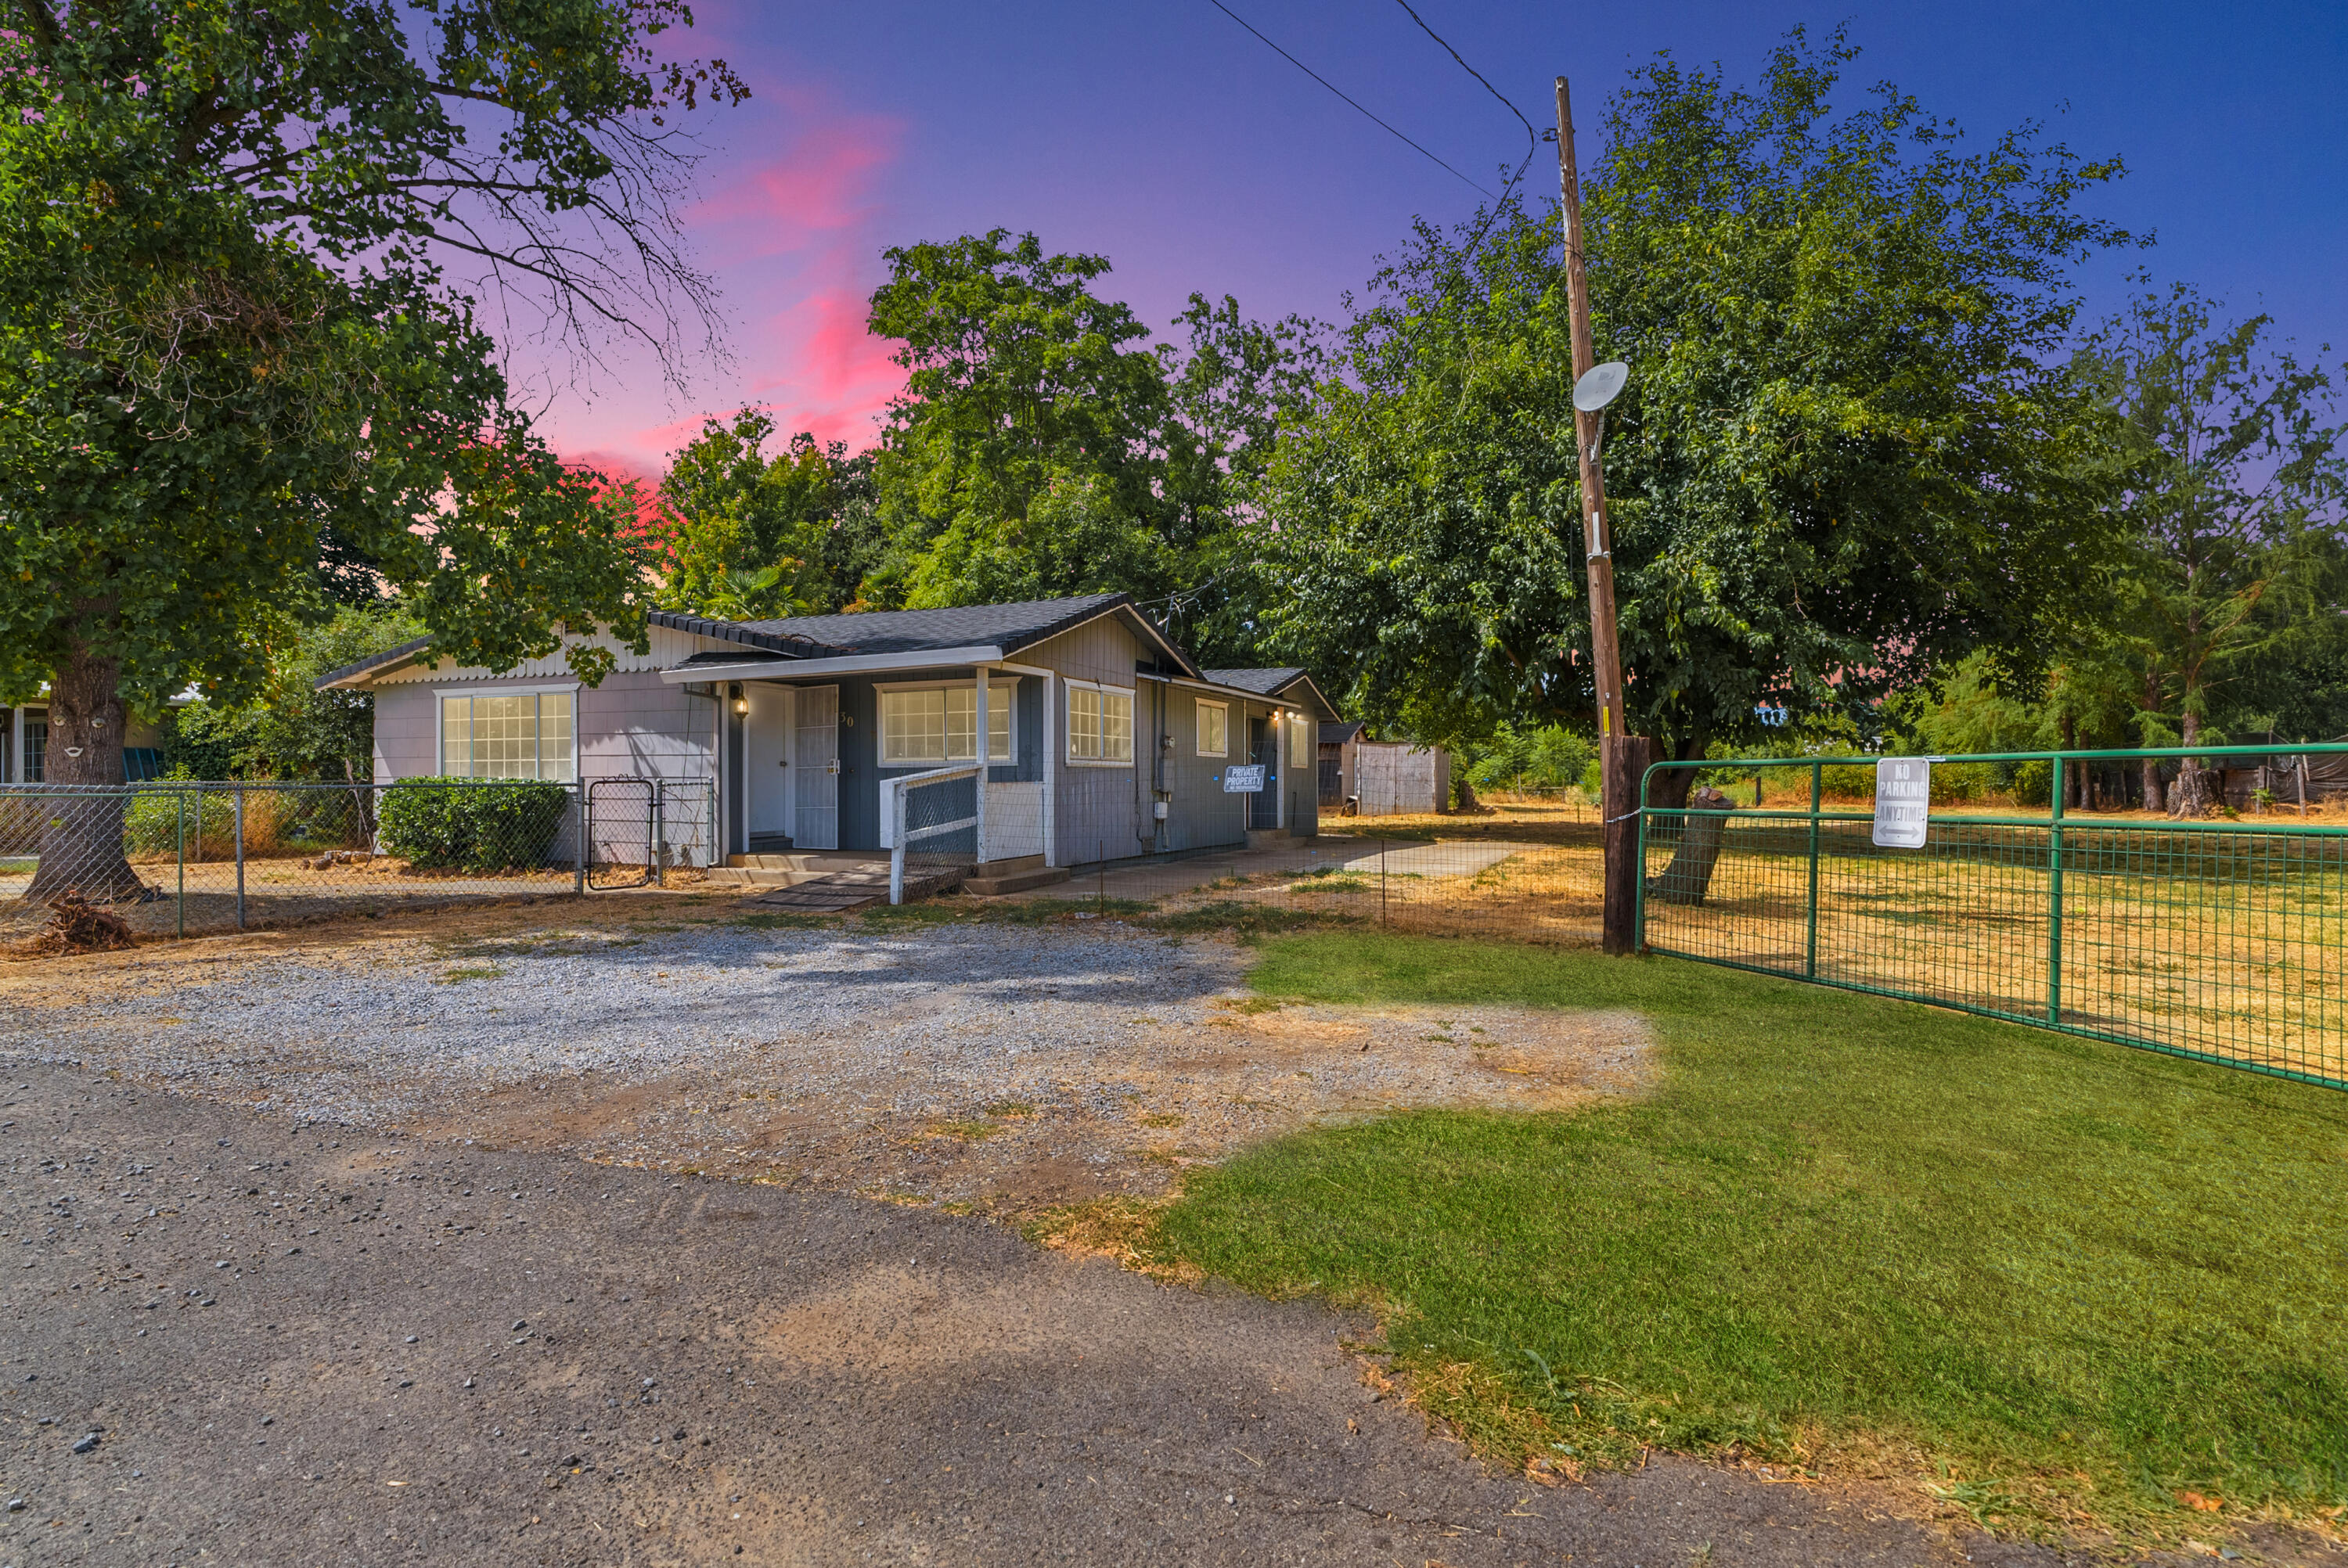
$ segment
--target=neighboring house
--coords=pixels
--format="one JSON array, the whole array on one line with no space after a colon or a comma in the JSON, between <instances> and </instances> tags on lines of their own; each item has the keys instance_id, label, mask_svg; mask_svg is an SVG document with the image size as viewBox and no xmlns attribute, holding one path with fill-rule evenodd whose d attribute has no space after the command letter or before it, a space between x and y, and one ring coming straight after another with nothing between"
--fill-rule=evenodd
<instances>
[{"instance_id":1,"label":"neighboring house","mask_svg":"<svg viewBox=\"0 0 2348 1568\"><path fill-rule=\"evenodd\" d=\"M1366 726L1358 721L1322 723L1318 736L1319 803L1343 814L1372 816L1438 813L1447 810L1450 799L1450 761L1447 751L1398 742L1378 742L1367 738Z\"/></svg>"},{"instance_id":2,"label":"neighboring house","mask_svg":"<svg viewBox=\"0 0 2348 1568\"><path fill-rule=\"evenodd\" d=\"M1202 671L1121 594L1015 604L733 622L655 611L645 655L599 638L616 656L615 671L592 689L572 678L561 651L504 674L422 661L420 641L328 673L317 684L373 692L376 781L437 775L586 781L653 778L714 784L718 822L713 857L806 850L885 850L887 781L976 759L976 736L987 735L987 864L1063 866L1244 843L1252 830L1313 835L1319 821L1312 774L1317 725L1331 712L1300 671ZM1263 768L1261 792L1226 793L1227 770L1251 763Z\"/></svg>"},{"instance_id":3,"label":"neighboring house","mask_svg":"<svg viewBox=\"0 0 2348 1568\"><path fill-rule=\"evenodd\" d=\"M13 709L0 705L0 784L35 784L46 782L49 710L45 696ZM164 767L162 737L157 726L133 717L126 722L123 757L125 782L140 782L160 777ZM193 699L190 692L172 699L174 707Z\"/></svg>"}]
</instances>

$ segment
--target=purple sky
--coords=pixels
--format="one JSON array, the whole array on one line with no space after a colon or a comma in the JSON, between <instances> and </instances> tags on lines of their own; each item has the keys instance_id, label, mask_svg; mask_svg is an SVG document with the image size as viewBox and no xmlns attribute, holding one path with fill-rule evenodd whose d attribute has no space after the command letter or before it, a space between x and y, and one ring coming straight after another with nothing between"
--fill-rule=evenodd
<instances>
[{"instance_id":1,"label":"purple sky","mask_svg":"<svg viewBox=\"0 0 2348 1568\"><path fill-rule=\"evenodd\" d=\"M999 227L1036 231L1049 250L1104 252L1117 269L1104 284L1161 330L1190 291L1236 293L1247 313L1267 318L1295 311L1331 319L1416 214L1452 222L1473 211L1477 193L1359 116L1203 0L1131 0L1107 6L1054 0L875 0L823 5L713 0L686 47L729 59L757 95L747 105L697 117L711 150L687 226L725 296L734 366L704 366L683 396L624 358L591 390L560 395L546 426L559 449L653 474L707 413L767 404L783 425L865 445L897 379L885 345L863 333L864 297L882 276L881 247ZM1784 30L1803 22L1818 33L1846 17L1863 53L1849 80L1891 79L1982 141L2031 117L2085 157L2123 156L2133 172L2091 209L2160 241L2088 274L2096 308L2116 304L2129 267L2198 283L2241 313L2268 310L2304 349L2348 339L2348 6L2284 1L2245 7L2034 0L1877 6L1864 14L1738 4L1538 6L1511 0L1414 0L1422 15L1539 125L1550 118L1551 77L1569 75L1587 150L1603 103L1631 66L1664 49L1749 83ZM1524 153L1524 130L1389 0L1227 0L1234 10L1396 128L1489 186ZM1529 179L1554 190L1553 152L1545 148Z\"/></svg>"}]
</instances>

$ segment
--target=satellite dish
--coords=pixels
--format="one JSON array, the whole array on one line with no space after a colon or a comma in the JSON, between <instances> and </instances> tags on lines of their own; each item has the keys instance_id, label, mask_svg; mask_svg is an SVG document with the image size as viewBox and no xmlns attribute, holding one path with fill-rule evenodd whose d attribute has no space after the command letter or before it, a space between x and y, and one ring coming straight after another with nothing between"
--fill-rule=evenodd
<instances>
[{"instance_id":1,"label":"satellite dish","mask_svg":"<svg viewBox=\"0 0 2348 1568\"><path fill-rule=\"evenodd\" d=\"M1630 372L1627 364L1618 361L1596 364L1576 383L1572 394L1572 405L1578 412L1598 413L1617 398L1627 383Z\"/></svg>"}]
</instances>

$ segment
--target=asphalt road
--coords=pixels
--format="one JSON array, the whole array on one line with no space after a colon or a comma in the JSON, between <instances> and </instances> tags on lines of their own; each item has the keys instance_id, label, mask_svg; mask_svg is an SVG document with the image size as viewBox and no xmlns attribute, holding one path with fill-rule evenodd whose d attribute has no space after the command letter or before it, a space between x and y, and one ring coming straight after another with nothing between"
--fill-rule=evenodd
<instances>
[{"instance_id":1,"label":"asphalt road","mask_svg":"<svg viewBox=\"0 0 2348 1568\"><path fill-rule=\"evenodd\" d=\"M1040 1252L1003 1229L925 1210L442 1143L418 1146L153 1092L71 1070L14 1066L0 1085L0 1564L1243 1563L1685 1565L2054 1563L2053 1553L1882 1517L1856 1494L1776 1484L1684 1460L1555 1490L1488 1473L1402 1406L1375 1399L1340 1340L1361 1328L1319 1306L1165 1288L1105 1264Z\"/></svg>"}]
</instances>

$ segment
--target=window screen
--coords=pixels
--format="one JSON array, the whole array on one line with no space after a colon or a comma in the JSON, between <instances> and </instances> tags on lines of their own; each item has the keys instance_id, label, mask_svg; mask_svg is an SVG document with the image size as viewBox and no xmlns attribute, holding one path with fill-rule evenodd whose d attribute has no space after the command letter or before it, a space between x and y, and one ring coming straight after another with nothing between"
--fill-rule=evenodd
<instances>
[{"instance_id":1,"label":"window screen","mask_svg":"<svg viewBox=\"0 0 2348 1568\"><path fill-rule=\"evenodd\" d=\"M885 692L880 694L882 765L908 765L974 761L976 692L973 684ZM1014 762L1013 721L1015 682L989 682L989 762Z\"/></svg>"},{"instance_id":2,"label":"window screen","mask_svg":"<svg viewBox=\"0 0 2348 1568\"><path fill-rule=\"evenodd\" d=\"M1068 691L1068 755L1072 761L1129 764L1133 757L1133 693L1129 691L1070 684Z\"/></svg>"},{"instance_id":3,"label":"window screen","mask_svg":"<svg viewBox=\"0 0 2348 1568\"><path fill-rule=\"evenodd\" d=\"M447 776L568 782L573 777L574 697L570 693L520 693L443 698L441 702L441 773Z\"/></svg>"},{"instance_id":4,"label":"window screen","mask_svg":"<svg viewBox=\"0 0 2348 1568\"><path fill-rule=\"evenodd\" d=\"M1200 700L1197 705L1198 753L1204 756L1222 757L1228 755L1228 704Z\"/></svg>"}]
</instances>

